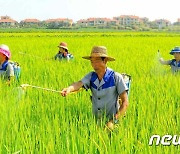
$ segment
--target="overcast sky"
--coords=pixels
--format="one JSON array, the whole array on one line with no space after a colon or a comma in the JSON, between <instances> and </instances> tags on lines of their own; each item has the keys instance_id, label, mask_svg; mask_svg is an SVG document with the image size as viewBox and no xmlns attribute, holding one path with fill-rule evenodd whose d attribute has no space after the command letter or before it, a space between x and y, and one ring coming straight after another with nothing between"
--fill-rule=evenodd
<instances>
[{"instance_id":1,"label":"overcast sky","mask_svg":"<svg viewBox=\"0 0 180 154\"><path fill-rule=\"evenodd\" d=\"M80 19L85 19L91 17L106 17L111 18L115 16L126 15L135 15L141 17L148 17L150 21L157 19L167 19L173 22L177 21L177 18L180 18L180 0L0 0L0 16L7 15L18 21L28 18L36 18L40 20L43 20L51 18L67 18L72 19L76 21Z\"/></svg>"}]
</instances>

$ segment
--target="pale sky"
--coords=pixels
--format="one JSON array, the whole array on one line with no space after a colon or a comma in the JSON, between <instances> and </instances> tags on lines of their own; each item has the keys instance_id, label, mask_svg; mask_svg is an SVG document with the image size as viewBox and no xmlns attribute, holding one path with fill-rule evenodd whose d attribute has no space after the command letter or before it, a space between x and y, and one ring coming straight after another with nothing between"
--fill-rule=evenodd
<instances>
[{"instance_id":1,"label":"pale sky","mask_svg":"<svg viewBox=\"0 0 180 154\"><path fill-rule=\"evenodd\" d=\"M51 18L66 18L73 19L74 22L81 19L85 19L91 17L106 17L111 18L116 16L125 15L135 15L141 17L147 17L151 21L157 19L166 19L172 22L177 21L177 18L180 18L180 0L0 0L0 16L7 15L11 17L15 20L20 21L27 18L35 18L41 20L45 20Z\"/></svg>"}]
</instances>

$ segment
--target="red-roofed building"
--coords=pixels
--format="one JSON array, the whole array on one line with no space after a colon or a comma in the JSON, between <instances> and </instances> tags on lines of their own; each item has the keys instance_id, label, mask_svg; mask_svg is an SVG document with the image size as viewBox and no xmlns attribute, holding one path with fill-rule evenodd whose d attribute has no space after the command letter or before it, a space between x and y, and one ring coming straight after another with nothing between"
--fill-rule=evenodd
<instances>
[{"instance_id":1,"label":"red-roofed building","mask_svg":"<svg viewBox=\"0 0 180 154\"><path fill-rule=\"evenodd\" d=\"M180 23L180 18L178 18L177 21L178 22Z\"/></svg>"},{"instance_id":2,"label":"red-roofed building","mask_svg":"<svg viewBox=\"0 0 180 154\"><path fill-rule=\"evenodd\" d=\"M21 22L26 23L32 23L30 24L38 23L41 21L37 19L24 19L26 20L22 20Z\"/></svg>"},{"instance_id":3,"label":"red-roofed building","mask_svg":"<svg viewBox=\"0 0 180 154\"><path fill-rule=\"evenodd\" d=\"M40 20L36 19L24 19L26 20L22 20L20 23L20 24L23 28L24 26L27 27L32 27L40 25Z\"/></svg>"},{"instance_id":4,"label":"red-roofed building","mask_svg":"<svg viewBox=\"0 0 180 154\"><path fill-rule=\"evenodd\" d=\"M0 22L0 26L6 26L4 27L10 26L8 27L15 26L16 26L18 22L12 19L8 16L1 16Z\"/></svg>"},{"instance_id":5,"label":"red-roofed building","mask_svg":"<svg viewBox=\"0 0 180 154\"><path fill-rule=\"evenodd\" d=\"M42 22L44 22L46 26L51 27L57 28L60 27L71 27L73 23L73 20L72 19L64 18L58 18L56 19L49 19Z\"/></svg>"},{"instance_id":6,"label":"red-roofed building","mask_svg":"<svg viewBox=\"0 0 180 154\"><path fill-rule=\"evenodd\" d=\"M140 24L142 21L138 16L130 15L120 15L122 16L114 17L112 18L115 20L117 20L118 24L123 26L127 26L140 25Z\"/></svg>"},{"instance_id":7,"label":"red-roofed building","mask_svg":"<svg viewBox=\"0 0 180 154\"><path fill-rule=\"evenodd\" d=\"M118 23L116 22L118 21L107 18L90 18L86 19L82 19L77 21L77 24L82 27L97 26L104 26L111 25L115 25Z\"/></svg>"}]
</instances>

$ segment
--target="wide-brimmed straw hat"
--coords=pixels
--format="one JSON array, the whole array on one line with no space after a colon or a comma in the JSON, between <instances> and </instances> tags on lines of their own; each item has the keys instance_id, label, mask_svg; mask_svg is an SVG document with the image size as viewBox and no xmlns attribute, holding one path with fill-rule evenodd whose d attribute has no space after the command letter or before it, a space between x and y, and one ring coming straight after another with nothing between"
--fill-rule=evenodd
<instances>
[{"instance_id":1,"label":"wide-brimmed straw hat","mask_svg":"<svg viewBox=\"0 0 180 154\"><path fill-rule=\"evenodd\" d=\"M108 61L115 61L115 58L111 57L107 55L107 48L103 46L94 46L91 51L91 52L90 56L83 56L82 58L89 60L91 60L91 58L98 58L103 57L107 58Z\"/></svg>"},{"instance_id":2,"label":"wide-brimmed straw hat","mask_svg":"<svg viewBox=\"0 0 180 154\"><path fill-rule=\"evenodd\" d=\"M11 53L8 46L3 44L1 44L0 47L0 53L4 54L9 60L11 56Z\"/></svg>"},{"instance_id":3,"label":"wide-brimmed straw hat","mask_svg":"<svg viewBox=\"0 0 180 154\"><path fill-rule=\"evenodd\" d=\"M61 42L58 47L61 47L68 50L67 43L63 42Z\"/></svg>"},{"instance_id":4,"label":"wide-brimmed straw hat","mask_svg":"<svg viewBox=\"0 0 180 154\"><path fill-rule=\"evenodd\" d=\"M175 47L175 48L171 50L170 54L173 55L175 53L180 53L180 47Z\"/></svg>"}]
</instances>

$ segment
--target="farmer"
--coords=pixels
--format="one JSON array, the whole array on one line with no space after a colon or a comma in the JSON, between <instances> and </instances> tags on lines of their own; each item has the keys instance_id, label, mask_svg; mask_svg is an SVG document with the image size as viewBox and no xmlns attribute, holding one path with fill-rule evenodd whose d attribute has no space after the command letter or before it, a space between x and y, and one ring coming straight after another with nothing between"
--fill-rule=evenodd
<instances>
[{"instance_id":1,"label":"farmer","mask_svg":"<svg viewBox=\"0 0 180 154\"><path fill-rule=\"evenodd\" d=\"M91 51L91 55L89 56L81 57L88 60L90 60L92 66L94 70L86 75L86 76L79 81L74 83L68 87L63 89L61 93L62 96L65 96L72 92L77 91L82 87L86 89L90 89L92 93L92 111L95 116L97 119L101 119L104 115L106 116L108 120L106 125L109 129L113 129L114 127L114 122L118 120L120 117L124 115L128 106L128 97L126 91L128 89L125 84L122 77L123 76L116 72L106 66L108 61L115 61L115 59L107 55L107 51L106 47L102 46L94 46ZM120 107L118 100L119 96L122 102L122 104Z\"/></svg>"},{"instance_id":2,"label":"farmer","mask_svg":"<svg viewBox=\"0 0 180 154\"><path fill-rule=\"evenodd\" d=\"M0 77L8 81L8 85L10 82L10 81L14 76L14 71L13 67L9 62L9 58L10 60L11 54L9 48L7 45L1 44L0 47Z\"/></svg>"},{"instance_id":3,"label":"farmer","mask_svg":"<svg viewBox=\"0 0 180 154\"><path fill-rule=\"evenodd\" d=\"M69 61L69 60L73 59L73 55L69 53L67 45L67 43L63 42L61 42L58 47L59 48L59 52L55 55L55 60L65 60Z\"/></svg>"},{"instance_id":4,"label":"farmer","mask_svg":"<svg viewBox=\"0 0 180 154\"><path fill-rule=\"evenodd\" d=\"M175 47L175 48L171 50L170 54L173 55L174 55L174 59L165 61L163 58L160 58L159 60L161 64L166 65L170 65L171 69L173 73L178 72L180 72L180 47Z\"/></svg>"}]
</instances>

